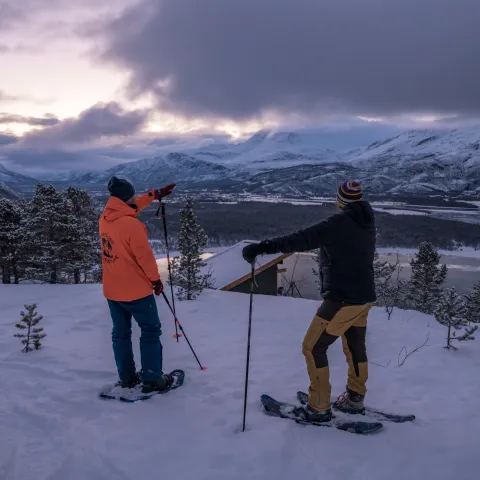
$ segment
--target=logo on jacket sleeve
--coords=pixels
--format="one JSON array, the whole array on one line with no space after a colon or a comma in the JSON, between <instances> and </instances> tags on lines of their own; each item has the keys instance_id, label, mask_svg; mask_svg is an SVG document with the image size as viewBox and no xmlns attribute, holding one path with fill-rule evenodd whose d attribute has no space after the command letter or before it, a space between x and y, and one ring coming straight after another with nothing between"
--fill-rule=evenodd
<instances>
[{"instance_id":1,"label":"logo on jacket sleeve","mask_svg":"<svg viewBox=\"0 0 480 480\"><path fill-rule=\"evenodd\" d=\"M102 261L105 263L113 263L119 258L114 252L114 246L115 242L108 234L104 233L101 235L102 257Z\"/></svg>"}]
</instances>

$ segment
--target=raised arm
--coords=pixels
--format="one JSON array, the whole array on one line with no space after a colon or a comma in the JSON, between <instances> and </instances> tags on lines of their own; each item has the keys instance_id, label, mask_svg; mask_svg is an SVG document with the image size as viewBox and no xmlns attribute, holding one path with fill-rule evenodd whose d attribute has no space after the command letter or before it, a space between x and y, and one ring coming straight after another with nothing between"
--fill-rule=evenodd
<instances>
[{"instance_id":1,"label":"raised arm","mask_svg":"<svg viewBox=\"0 0 480 480\"><path fill-rule=\"evenodd\" d=\"M138 196L135 201L135 205L137 206L137 211L139 212L146 208L149 205L155 200L158 199L157 190L151 190L151 191L145 194Z\"/></svg>"},{"instance_id":2,"label":"raised arm","mask_svg":"<svg viewBox=\"0 0 480 480\"><path fill-rule=\"evenodd\" d=\"M137 211L139 212L145 208L149 205L155 200L161 200L172 193L174 188L175 188L176 184L170 184L158 190L153 190L143 195L139 196L136 200Z\"/></svg>"}]
</instances>

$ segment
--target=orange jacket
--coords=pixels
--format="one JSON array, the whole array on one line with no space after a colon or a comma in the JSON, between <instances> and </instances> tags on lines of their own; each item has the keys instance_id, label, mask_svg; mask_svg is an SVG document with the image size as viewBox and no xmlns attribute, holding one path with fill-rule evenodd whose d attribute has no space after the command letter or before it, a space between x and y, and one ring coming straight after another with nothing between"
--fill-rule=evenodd
<instances>
[{"instance_id":1,"label":"orange jacket","mask_svg":"<svg viewBox=\"0 0 480 480\"><path fill-rule=\"evenodd\" d=\"M115 197L110 197L99 220L99 229L102 252L103 284L104 295L107 299L126 302L143 298L153 293L152 283L160 279L157 265L149 243L145 225L136 218L139 212L149 205L154 200L153 191L136 198L136 208L129 205Z\"/></svg>"}]
</instances>

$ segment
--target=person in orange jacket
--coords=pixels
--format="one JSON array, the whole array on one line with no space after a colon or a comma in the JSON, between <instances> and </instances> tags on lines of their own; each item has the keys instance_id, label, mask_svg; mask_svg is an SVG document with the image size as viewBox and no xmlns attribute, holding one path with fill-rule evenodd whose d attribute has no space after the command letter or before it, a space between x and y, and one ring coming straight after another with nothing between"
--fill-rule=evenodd
<instances>
[{"instance_id":1,"label":"person in orange jacket","mask_svg":"<svg viewBox=\"0 0 480 480\"><path fill-rule=\"evenodd\" d=\"M133 185L126 180L114 176L109 180L108 187L110 197L99 220L99 230L102 253L103 291L108 303L113 323L112 336L112 344L119 377L119 385L123 388L131 388L143 382L142 391L146 393L163 390L169 387L174 380L171 376L163 373L162 345L160 341L161 327L155 299L153 293L158 296L163 292L163 286L154 255L148 242L147 230L145 226L137 217L138 213L153 202L171 194L175 184L137 196ZM142 370L141 378L136 372L131 337L132 332L131 323L132 315L141 329L140 345Z\"/></svg>"}]
</instances>

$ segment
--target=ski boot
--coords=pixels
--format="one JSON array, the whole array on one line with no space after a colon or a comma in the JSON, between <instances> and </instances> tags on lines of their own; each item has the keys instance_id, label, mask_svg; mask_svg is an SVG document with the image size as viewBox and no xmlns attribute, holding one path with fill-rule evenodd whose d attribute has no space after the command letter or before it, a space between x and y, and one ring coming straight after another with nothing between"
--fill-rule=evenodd
<instances>
[{"instance_id":1,"label":"ski boot","mask_svg":"<svg viewBox=\"0 0 480 480\"><path fill-rule=\"evenodd\" d=\"M333 408L342 412L350 414L365 414L364 400L364 396L351 390L347 387L346 391L340 395L337 399L333 404Z\"/></svg>"},{"instance_id":2,"label":"ski boot","mask_svg":"<svg viewBox=\"0 0 480 480\"><path fill-rule=\"evenodd\" d=\"M328 422L332 420L332 412L330 408L329 409L320 411L312 408L309 404L305 408L305 417L307 421L311 422L320 423L324 423Z\"/></svg>"},{"instance_id":3,"label":"ski boot","mask_svg":"<svg viewBox=\"0 0 480 480\"><path fill-rule=\"evenodd\" d=\"M144 382L142 388L142 393L146 394L151 393L155 391L160 392L166 390L173 384L174 380L173 376L169 374L164 374L155 381L151 382Z\"/></svg>"}]
</instances>

